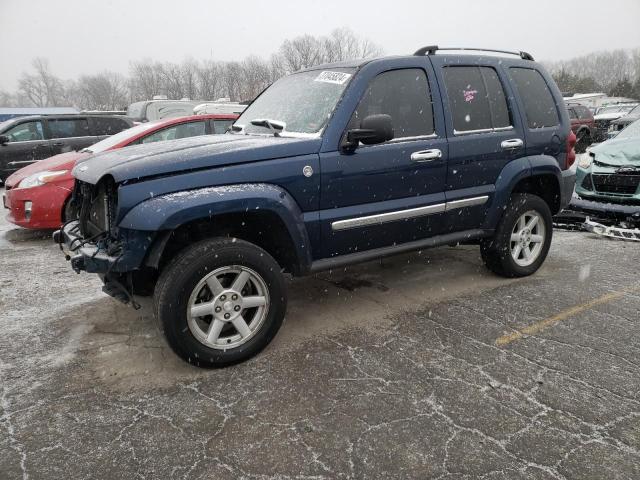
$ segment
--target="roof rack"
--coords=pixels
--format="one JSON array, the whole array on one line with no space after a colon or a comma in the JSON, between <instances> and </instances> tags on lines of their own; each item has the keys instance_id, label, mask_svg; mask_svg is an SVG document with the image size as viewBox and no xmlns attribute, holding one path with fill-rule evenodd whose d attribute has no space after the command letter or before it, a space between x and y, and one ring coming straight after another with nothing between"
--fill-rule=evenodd
<instances>
[{"instance_id":1,"label":"roof rack","mask_svg":"<svg viewBox=\"0 0 640 480\"><path fill-rule=\"evenodd\" d=\"M529 53L522 51L511 51L491 49L463 47L458 48L452 47L445 47L441 48L436 45L432 45L430 46L426 46L419 49L414 53L415 56L434 55L438 51L479 51L508 54L519 56L521 59L526 60L534 61L534 59Z\"/></svg>"}]
</instances>

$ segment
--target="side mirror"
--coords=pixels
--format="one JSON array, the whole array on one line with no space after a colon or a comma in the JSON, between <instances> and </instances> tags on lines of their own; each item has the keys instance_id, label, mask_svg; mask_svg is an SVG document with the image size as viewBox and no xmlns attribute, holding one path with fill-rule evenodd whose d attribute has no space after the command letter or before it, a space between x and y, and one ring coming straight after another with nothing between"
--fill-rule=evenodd
<instances>
[{"instance_id":1,"label":"side mirror","mask_svg":"<svg viewBox=\"0 0 640 480\"><path fill-rule=\"evenodd\" d=\"M360 128L347 131L346 138L343 144L343 148L348 151L354 151L358 146L360 141L366 145L372 145L385 142L394 138L394 131L391 117L386 114L378 114L365 117L361 122Z\"/></svg>"},{"instance_id":2,"label":"side mirror","mask_svg":"<svg viewBox=\"0 0 640 480\"><path fill-rule=\"evenodd\" d=\"M10 140L8 136L4 135L0 135L0 145L6 145Z\"/></svg>"}]
</instances>

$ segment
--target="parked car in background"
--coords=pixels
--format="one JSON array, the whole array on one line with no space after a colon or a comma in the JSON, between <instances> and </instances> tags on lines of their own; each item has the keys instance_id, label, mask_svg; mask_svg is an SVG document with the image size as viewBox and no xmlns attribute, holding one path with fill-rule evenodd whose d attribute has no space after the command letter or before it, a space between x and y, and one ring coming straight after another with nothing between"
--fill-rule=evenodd
<instances>
[{"instance_id":1,"label":"parked car in background","mask_svg":"<svg viewBox=\"0 0 640 480\"><path fill-rule=\"evenodd\" d=\"M617 119L610 122L608 133L608 138L613 138L624 129L628 126L640 119L640 103L625 115Z\"/></svg>"},{"instance_id":2,"label":"parked car in background","mask_svg":"<svg viewBox=\"0 0 640 480\"><path fill-rule=\"evenodd\" d=\"M477 242L487 267L501 276L518 277L534 274L546 259L552 239L552 216L569 203L574 187L575 139L561 93L547 71L525 51L499 56L450 54L433 46L419 49L413 55L351 61L313 67L279 79L254 100L224 136L179 140L163 148L157 145L131 147L128 151L114 151L82 161L75 168L74 202L81 207L79 218L54 234L54 239L64 248L74 270L98 273L104 282L103 291L127 303L134 302L133 294L154 294L154 309L171 348L185 360L203 367L224 366L244 360L259 352L274 338L286 313L287 295L283 272L302 275L432 246Z\"/></svg>"},{"instance_id":3,"label":"parked car in background","mask_svg":"<svg viewBox=\"0 0 640 480\"><path fill-rule=\"evenodd\" d=\"M79 112L76 108L70 107L4 107L0 109L0 122L13 118L38 115L59 115L70 114L87 113L85 112Z\"/></svg>"},{"instance_id":4,"label":"parked car in background","mask_svg":"<svg viewBox=\"0 0 640 480\"><path fill-rule=\"evenodd\" d=\"M236 102L232 102L227 99L219 99L214 102L201 103L193 109L193 114L214 114L219 113L236 114L240 114L247 108L247 104Z\"/></svg>"},{"instance_id":5,"label":"parked car in background","mask_svg":"<svg viewBox=\"0 0 640 480\"><path fill-rule=\"evenodd\" d=\"M592 142L593 134L595 131L595 123L594 116L588 108L578 103L567 103L567 110L568 110L571 123L571 129L576 135L577 140L575 148L576 153L584 153L586 149Z\"/></svg>"},{"instance_id":6,"label":"parked car in background","mask_svg":"<svg viewBox=\"0 0 640 480\"><path fill-rule=\"evenodd\" d=\"M627 114L639 104L634 103L632 104L621 104L609 105L599 108L597 113L594 117L596 128L595 135L593 139L595 143L605 141L608 137L608 133L611 122L620 118Z\"/></svg>"},{"instance_id":7,"label":"parked car in background","mask_svg":"<svg viewBox=\"0 0 640 480\"><path fill-rule=\"evenodd\" d=\"M220 134L226 132L237 116L233 115L199 115L144 123L107 138L83 150L60 154L28 166L16 172L7 179L4 206L9 209L8 221L23 227L36 229L57 228L64 222L74 217L75 212L69 201L74 181L71 170L77 161L102 152L139 144L144 144L208 134Z\"/></svg>"},{"instance_id":8,"label":"parked car in background","mask_svg":"<svg viewBox=\"0 0 640 480\"><path fill-rule=\"evenodd\" d=\"M4 181L10 174L25 166L42 159L66 152L83 149L109 136L131 127L133 123L130 119L120 116L90 115L42 115L38 116L20 117L0 123L0 183Z\"/></svg>"},{"instance_id":9,"label":"parked car in background","mask_svg":"<svg viewBox=\"0 0 640 480\"><path fill-rule=\"evenodd\" d=\"M140 123L168 118L174 118L192 115L196 106L202 103L202 101L155 99L132 103L127 110L126 116L135 122L140 122Z\"/></svg>"},{"instance_id":10,"label":"parked car in background","mask_svg":"<svg viewBox=\"0 0 640 480\"><path fill-rule=\"evenodd\" d=\"M576 174L576 194L584 199L618 203L640 203L640 118L628 126L615 137L589 149L589 155L582 156L577 165Z\"/></svg>"}]
</instances>

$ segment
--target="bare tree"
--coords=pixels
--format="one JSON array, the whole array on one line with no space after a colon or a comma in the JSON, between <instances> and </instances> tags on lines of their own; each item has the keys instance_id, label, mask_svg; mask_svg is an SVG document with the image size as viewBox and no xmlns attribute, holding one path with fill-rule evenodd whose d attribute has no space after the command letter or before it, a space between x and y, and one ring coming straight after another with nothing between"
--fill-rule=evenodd
<instances>
[{"instance_id":1,"label":"bare tree","mask_svg":"<svg viewBox=\"0 0 640 480\"><path fill-rule=\"evenodd\" d=\"M131 101L150 99L155 95L160 94L162 86L162 81L161 66L147 59L141 61L131 62L130 67L129 82L129 86L131 93Z\"/></svg>"},{"instance_id":2,"label":"bare tree","mask_svg":"<svg viewBox=\"0 0 640 480\"><path fill-rule=\"evenodd\" d=\"M606 92L611 92L618 83L626 79L631 82L640 78L640 49L630 50L631 51L618 50L598 52L564 61L554 62L546 62L547 66L554 76L567 75L583 81L589 79Z\"/></svg>"},{"instance_id":3,"label":"bare tree","mask_svg":"<svg viewBox=\"0 0 640 480\"><path fill-rule=\"evenodd\" d=\"M80 77L76 87L80 100L79 105L86 109L95 110L113 110L126 109L128 100L126 80L121 74L105 71L94 75L87 75Z\"/></svg>"},{"instance_id":4,"label":"bare tree","mask_svg":"<svg viewBox=\"0 0 640 480\"><path fill-rule=\"evenodd\" d=\"M279 52L283 60L284 65L286 72L293 72L301 69L306 68L323 63L324 55L324 47L322 39L308 35L302 35L291 40L285 40L281 46Z\"/></svg>"},{"instance_id":5,"label":"bare tree","mask_svg":"<svg viewBox=\"0 0 640 480\"><path fill-rule=\"evenodd\" d=\"M196 73L198 84L198 97L203 100L213 100L222 96L221 90L223 73L221 68L215 61L206 61L199 67Z\"/></svg>"},{"instance_id":6,"label":"bare tree","mask_svg":"<svg viewBox=\"0 0 640 480\"><path fill-rule=\"evenodd\" d=\"M39 107L54 106L58 106L63 94L63 88L61 80L53 75L50 70L48 61L43 58L35 58L32 63L35 73L23 73L19 81L19 89L29 100L34 105Z\"/></svg>"},{"instance_id":7,"label":"bare tree","mask_svg":"<svg viewBox=\"0 0 640 480\"><path fill-rule=\"evenodd\" d=\"M8 92L0 90L0 107L13 107L17 106L16 104L16 100L15 95L12 94Z\"/></svg>"},{"instance_id":8,"label":"bare tree","mask_svg":"<svg viewBox=\"0 0 640 480\"><path fill-rule=\"evenodd\" d=\"M148 59L130 62L129 78L110 72L82 76L76 81L62 81L51 74L48 63L42 59L35 59L33 63L35 73L24 73L20 81L20 91L27 103L39 106L57 105L62 103L88 109L121 109L128 103L152 98L156 95L165 95L171 99L189 98L193 99L212 100L222 97L229 97L232 101L251 100L269 85L285 74L322 63L372 56L382 52L379 47L367 40L358 37L350 29L335 29L329 36L323 37L304 35L283 42L279 50L268 59L251 56L241 61L217 62L210 60L202 62L189 58L181 63L166 62L162 63ZM6 103L16 100L16 96L3 95L0 100Z\"/></svg>"}]
</instances>

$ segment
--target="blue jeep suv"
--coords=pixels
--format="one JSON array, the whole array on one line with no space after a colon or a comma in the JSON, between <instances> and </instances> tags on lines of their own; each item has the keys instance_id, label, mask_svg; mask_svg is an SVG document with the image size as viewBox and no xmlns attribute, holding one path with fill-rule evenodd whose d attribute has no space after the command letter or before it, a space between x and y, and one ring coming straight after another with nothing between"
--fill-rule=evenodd
<instances>
[{"instance_id":1,"label":"blue jeep suv","mask_svg":"<svg viewBox=\"0 0 640 480\"><path fill-rule=\"evenodd\" d=\"M279 330L286 311L287 297L283 274L303 275L416 249L460 242L478 242L486 266L499 275L515 277L533 274L546 259L552 236L552 216L569 202L576 178L569 168L575 157L569 117L561 94L549 74L526 52L458 53L428 46L411 55L322 65L291 74L275 82L248 107L226 135L193 138L128 148L95 156L77 165L73 199L80 217L54 234L75 270L100 274L106 293L136 306L134 295L154 295L154 309L172 349L183 358L202 367L223 366L247 359L265 347Z\"/></svg>"}]
</instances>

